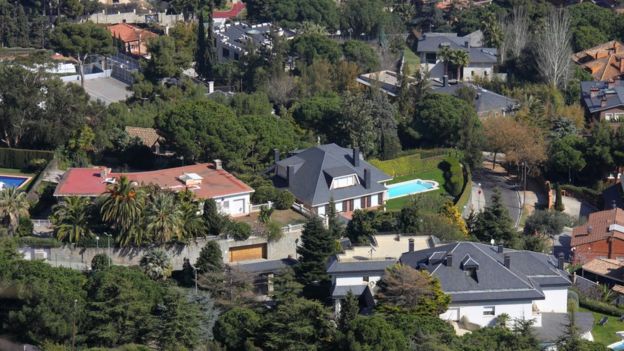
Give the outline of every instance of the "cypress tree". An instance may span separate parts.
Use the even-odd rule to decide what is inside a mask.
[[[215,55],[215,40],[213,30],[213,23],[212,12],[215,5],[213,1],[208,1],[207,8],[203,8],[198,11],[197,46],[195,57],[196,63],[196,72],[204,81],[214,80],[214,66],[216,58]],[[206,12],[208,28],[205,28],[204,21],[204,12]]]
[[[206,79],[207,70],[207,66],[206,55],[207,48],[206,39],[207,41],[206,35],[203,18],[203,11],[199,11],[198,19],[197,32],[197,46],[195,56],[195,60],[196,64],[195,69],[197,73],[202,79]]]
[[[512,219],[507,210],[502,203],[500,190],[495,189],[491,197],[491,203],[485,208],[483,212],[479,213],[476,220],[472,234],[478,239],[483,242],[488,242],[492,239],[499,243],[509,243],[514,237],[516,233]]]
[[[326,266],[328,259],[334,252],[334,239],[329,232],[324,226],[320,218],[315,216],[308,221],[305,226],[301,237],[302,245],[297,248],[297,252],[299,256],[299,263],[296,267],[296,271],[297,277],[302,284],[307,285],[317,282],[325,282],[329,280],[326,270]]]
[[[334,239],[338,240],[342,237],[343,231],[343,227],[339,221],[337,215],[333,198],[329,202],[327,214],[328,222],[328,229],[331,235]]]
[[[345,297],[345,298],[341,303],[341,307],[339,316],[338,321],[338,328],[341,332],[346,333],[350,328],[351,323],[357,316],[359,312],[359,303],[358,299],[350,289]]]
[[[198,259],[196,263],[196,267],[199,271],[203,273],[208,272],[219,272],[223,270],[223,260],[221,250],[219,246],[216,241],[208,241],[201,251]]]
[[[558,182],[555,185],[555,202],[554,206],[555,210],[562,212],[565,208],[563,203],[562,200],[562,195],[561,188]]]

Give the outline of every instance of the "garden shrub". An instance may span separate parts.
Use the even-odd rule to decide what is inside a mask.
[[[295,202],[295,198],[293,194],[287,190],[282,190],[284,191],[279,191],[275,199],[275,208],[279,210],[286,210],[290,208],[293,204]]]
[[[27,165],[21,169],[26,173],[36,173],[44,169],[48,162],[48,160],[46,159],[41,158],[37,158],[29,161]]]
[[[91,261],[91,267],[92,271],[98,271],[103,270],[110,267],[112,265],[112,261],[109,256],[103,253],[99,253],[101,254],[96,254]]]
[[[263,185],[255,189],[255,191],[252,195],[251,201],[255,204],[263,204],[269,201],[274,201],[278,194],[278,190],[274,187],[270,185]]]
[[[228,236],[238,241],[247,240],[251,235],[252,227],[248,224],[243,222],[231,221],[226,228],[226,232]]]
[[[33,233],[33,224],[32,220],[28,217],[20,217],[17,229],[17,235],[20,236],[31,236]]]
[[[18,238],[18,242],[20,246],[25,246],[45,248],[54,248],[63,246],[61,242],[54,238],[45,238],[30,236],[26,236]]]

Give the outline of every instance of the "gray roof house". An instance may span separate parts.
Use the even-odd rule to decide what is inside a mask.
[[[403,253],[400,262],[420,270],[426,270],[439,280],[443,291],[451,297],[451,303],[448,310],[439,316],[448,321],[475,325],[482,327],[494,324],[497,316],[505,313],[513,319],[525,319],[533,321],[536,328],[548,327],[542,324],[542,316],[548,316],[547,320],[563,320],[567,314],[567,289],[572,284],[563,268],[563,258],[557,259],[553,256],[530,251],[505,249],[501,246],[495,246],[472,242],[457,242],[423,250]]]
[[[620,80],[613,80],[611,81],[585,81],[581,82],[581,97],[587,113],[588,117],[596,121],[603,120],[610,122],[619,122],[624,120],[624,83]]]
[[[293,32],[274,26],[270,23],[263,23],[251,25],[241,22],[236,22],[231,24],[226,24],[221,27],[215,27],[214,32],[215,32],[217,51],[217,56],[220,62],[231,60],[239,60],[242,56],[247,55],[250,45],[257,48],[264,47],[272,47],[270,32],[273,28],[277,34],[291,40],[294,36]]]
[[[465,36],[459,36],[455,33],[424,33],[417,43],[417,54],[420,55],[421,63],[429,73],[431,78],[440,78],[446,74],[454,74],[454,72],[445,72],[445,65],[438,56],[439,51],[446,47],[455,50],[462,50],[468,53],[469,59],[469,63],[461,72],[461,77],[454,77],[457,79],[464,79],[468,80],[476,76],[486,77],[493,75],[493,68],[497,61],[498,52],[496,48],[488,48],[482,47],[483,35],[480,31],[476,31]]]
[[[327,204],[333,199],[338,213],[344,212],[348,213],[357,209],[372,208],[383,205],[387,197],[385,183],[392,178],[364,160],[358,148],[344,148],[332,143],[312,147],[294,152],[290,157],[280,160],[278,151],[276,155],[275,173],[273,180],[276,187],[289,190],[306,209],[320,216],[324,216]]]

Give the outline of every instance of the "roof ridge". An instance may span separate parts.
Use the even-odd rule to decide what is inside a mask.
[[[528,286],[532,289],[536,289],[535,288],[532,284],[530,284],[510,269],[505,266],[501,265],[505,270],[509,272],[516,277],[522,282]],[[496,264],[500,264],[500,262],[472,242],[471,243],[472,245],[492,260],[496,262]]]

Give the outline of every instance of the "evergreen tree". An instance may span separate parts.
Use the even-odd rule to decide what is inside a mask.
[[[350,289],[344,299],[341,303],[341,307],[338,322],[338,328],[341,332],[346,333],[350,328],[352,321],[358,316],[359,310],[359,303],[358,299]]]
[[[198,16],[197,33],[197,46],[195,56],[195,69],[197,73],[200,77],[205,79],[207,70],[206,52],[207,48],[206,41],[207,40],[203,17],[203,13],[201,10]]]
[[[341,238],[343,233],[343,227],[339,221],[337,215],[333,198],[329,201],[329,208],[327,212],[328,225],[328,229],[332,237],[337,240]]]
[[[368,244],[372,236],[376,234],[376,231],[373,225],[375,217],[375,212],[369,211],[357,210],[353,212],[352,219],[347,225],[346,230],[346,234],[353,244]]]
[[[219,235],[225,227],[227,221],[218,211],[216,202],[212,199],[207,199],[204,203],[203,210],[203,214],[202,214],[206,228],[208,234],[213,235]]]
[[[302,245],[297,248],[297,252],[299,256],[299,262],[296,268],[297,279],[304,284],[307,285],[317,282],[323,282],[329,279],[326,270],[326,264],[328,259],[334,252],[334,240],[329,231],[325,229],[321,219],[317,217],[313,217],[306,223],[301,237]]]
[[[558,182],[555,185],[555,196],[556,194],[554,208],[557,211],[563,212],[565,209],[562,199],[562,195],[561,188]]]
[[[196,267],[199,271],[203,273],[212,272],[219,272],[223,271],[223,260],[221,250],[219,246],[216,241],[208,241],[201,251],[196,263]]]
[[[296,281],[293,270],[290,268],[286,268],[284,271],[276,275],[274,279],[274,288],[273,299],[278,303],[294,298],[299,297],[301,294],[303,286],[298,282]]]
[[[483,242],[489,242],[493,239],[500,243],[508,243],[513,239],[515,232],[513,222],[507,210],[502,203],[500,190],[495,189],[491,197],[491,201],[490,205],[486,206],[485,210],[477,215],[472,234],[479,240]]]
[[[196,72],[203,80],[207,81],[214,80],[215,48],[215,40],[213,30],[213,22],[212,13],[215,5],[215,1],[208,1],[207,8],[199,10],[198,18],[197,35],[196,64]],[[206,19],[208,24],[208,28],[205,28],[204,21],[204,14],[206,14]]]

